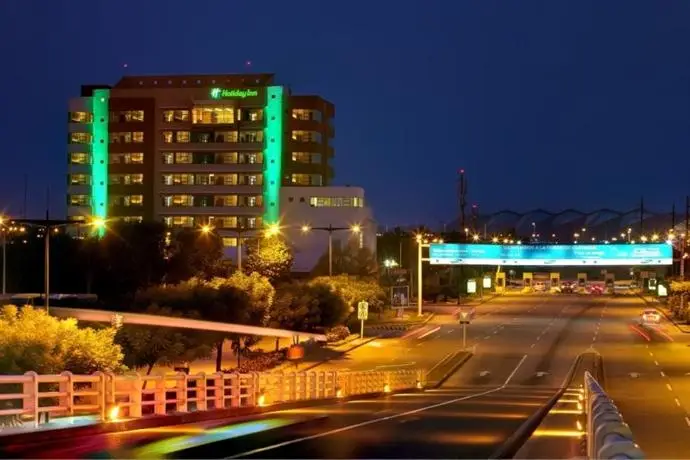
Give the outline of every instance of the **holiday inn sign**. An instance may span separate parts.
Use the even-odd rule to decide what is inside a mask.
[[[249,97],[254,97],[258,96],[258,90],[240,89],[233,89],[215,88],[210,89],[210,97],[213,99],[234,98],[238,98],[243,99]]]

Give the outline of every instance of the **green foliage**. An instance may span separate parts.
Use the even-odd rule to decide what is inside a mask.
[[[673,294],[686,294],[690,293],[690,281],[672,281],[670,285],[670,292]]]
[[[373,279],[364,279],[353,276],[345,275],[340,275],[331,277],[318,277],[309,282],[311,284],[323,284],[328,286],[341,297],[351,310],[355,309],[359,301],[368,301],[370,310],[375,311],[381,310],[386,303],[387,299],[386,291]]]
[[[166,280],[171,283],[175,283],[195,277],[206,279],[220,275],[224,270],[222,265],[223,249],[221,236],[214,232],[204,233],[191,229],[184,229],[175,233],[171,248]]]
[[[248,274],[236,272],[227,278],[214,278],[208,284],[216,288],[224,286],[230,286],[240,290],[248,295],[250,300],[252,310],[257,310],[256,314],[261,314],[266,321],[268,312],[274,300],[276,294],[276,290],[267,278],[255,272]]]
[[[351,238],[344,246],[339,244],[334,244],[332,250],[332,268],[333,274],[343,274],[362,277],[375,277],[378,273],[378,265],[375,257],[371,250],[365,247],[360,248],[357,239]],[[312,275],[317,276],[324,276],[329,274],[329,262],[328,251],[326,251],[319,260],[312,271]]]
[[[342,324],[350,313],[350,309],[341,296],[329,286],[323,283],[309,283],[296,282],[289,284],[283,285],[278,292],[270,315],[273,326],[302,331],[312,331],[318,328],[326,328]]]
[[[242,268],[248,273],[255,272],[267,278],[273,283],[289,279],[294,259],[290,248],[282,238],[279,237],[263,238],[254,245],[247,247],[247,260]]]
[[[72,319],[61,320],[50,316],[43,310],[26,307],[19,309],[14,306],[3,306],[0,313],[0,373],[19,374],[29,371],[45,374],[51,374],[69,371],[79,374],[85,374],[97,371],[109,371],[116,372],[122,370],[123,355],[120,347],[114,342],[115,330],[111,328],[99,329],[79,328],[76,321]]]
[[[125,355],[125,363],[132,368],[146,367],[148,375],[156,364],[170,365],[179,362],[187,362],[206,357],[210,355],[212,348],[205,337],[202,331],[187,330],[161,327],[155,327],[139,325],[125,325],[117,331],[116,340],[121,345]],[[168,308],[161,308],[153,304],[143,312],[147,314],[166,316],[181,317],[180,313]]]

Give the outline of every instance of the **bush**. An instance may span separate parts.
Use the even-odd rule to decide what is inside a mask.
[[[264,352],[258,352],[250,353],[245,359],[240,366],[230,369],[223,369],[222,373],[233,373],[264,372],[274,368],[282,363],[285,359],[285,349],[279,351],[266,353]]]
[[[326,332],[326,337],[328,342],[337,342],[345,339],[350,336],[351,333],[349,327],[342,325],[341,326],[337,326],[330,329]]]

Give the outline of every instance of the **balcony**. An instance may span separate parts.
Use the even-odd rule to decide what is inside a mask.
[[[159,144],[159,150],[172,151],[218,151],[222,152],[241,151],[262,151],[266,144],[262,141],[260,142],[195,142],[181,143],[177,142],[169,143],[163,143]]]

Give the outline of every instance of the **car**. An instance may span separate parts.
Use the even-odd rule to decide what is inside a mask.
[[[590,293],[598,295],[603,294],[604,289],[603,288],[602,286],[598,285],[592,285],[589,290]]]
[[[571,294],[574,292],[574,288],[572,283],[565,282],[567,283],[561,283],[560,292],[563,293]]]
[[[647,309],[649,310],[645,310],[642,314],[642,322],[645,323],[652,323],[656,324],[660,323],[661,319],[661,316],[658,311],[651,309]]]
[[[536,282],[533,287],[536,292],[544,292],[546,289],[546,287],[545,283],[541,282]]]

